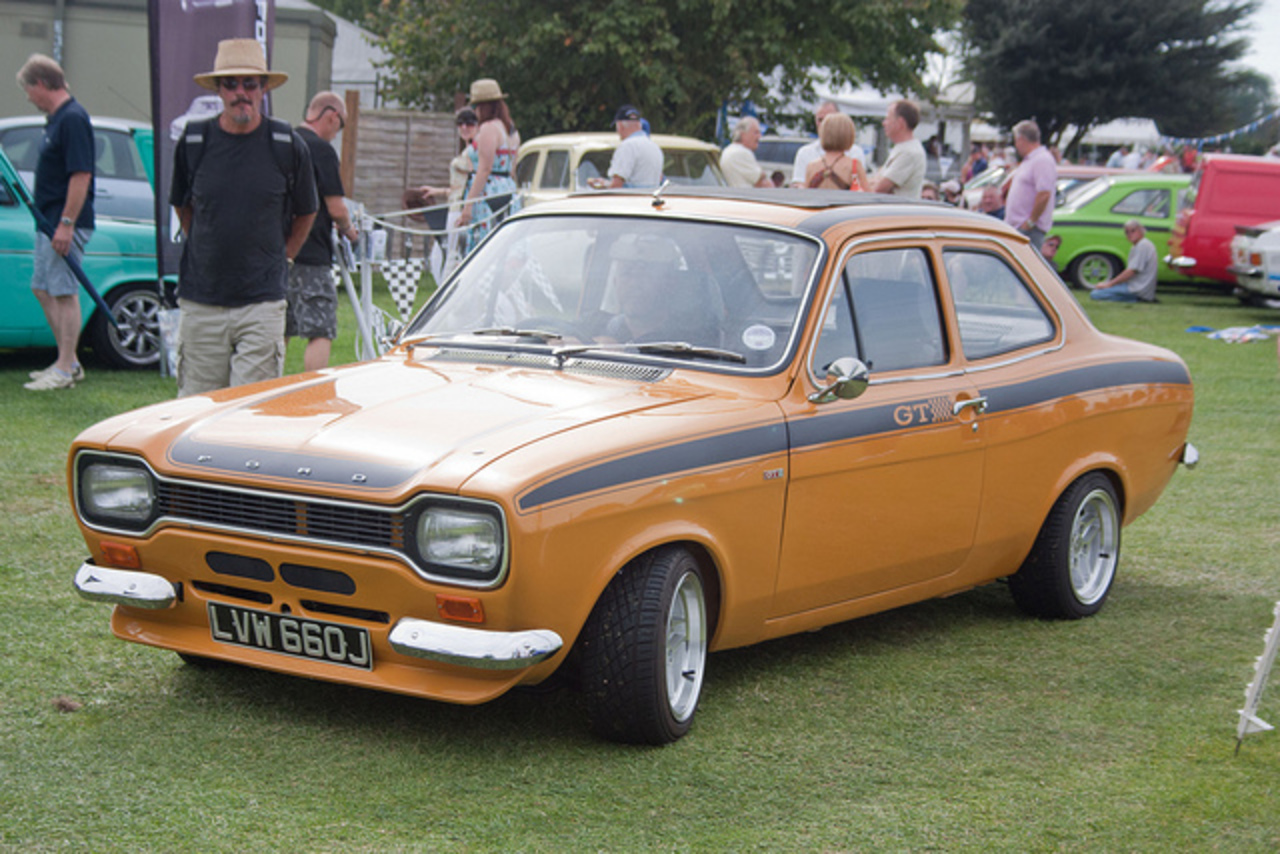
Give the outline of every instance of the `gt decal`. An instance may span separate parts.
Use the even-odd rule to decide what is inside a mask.
[[[893,419],[896,424],[903,427],[936,423],[954,420],[950,398],[946,396],[937,396],[927,400],[898,406],[893,410]]]

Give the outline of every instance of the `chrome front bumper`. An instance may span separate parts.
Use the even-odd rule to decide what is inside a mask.
[[[388,640],[393,649],[401,654],[460,666],[494,670],[512,670],[530,667],[549,658],[562,648],[563,640],[555,631],[544,629],[504,632],[452,625],[412,618],[401,618],[391,630]],[[74,581],[75,589],[86,599],[149,609],[169,608],[177,598],[177,590],[168,580],[150,573],[101,567],[87,562],[77,571]]]
[[[177,592],[174,586],[162,577],[150,573],[101,567],[86,561],[77,572],[74,579],[75,589],[87,599],[150,609],[162,609],[170,607],[177,598]]]
[[[411,618],[401,618],[387,637],[393,649],[402,654],[457,665],[482,669],[509,670],[530,667],[552,656],[563,646],[563,640],[556,632],[546,629],[506,632],[470,628]]]

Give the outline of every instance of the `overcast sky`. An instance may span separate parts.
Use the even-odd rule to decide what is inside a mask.
[[[1251,48],[1244,58],[1244,63],[1258,71],[1271,77],[1276,93],[1280,96],[1280,0],[1262,0],[1259,9],[1252,18],[1252,26],[1247,28],[1251,39]]]

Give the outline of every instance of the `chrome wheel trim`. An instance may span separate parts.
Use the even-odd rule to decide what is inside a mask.
[[[699,578],[694,572],[686,572],[677,583],[667,613],[665,639],[665,668],[667,701],[672,715],[678,723],[688,720],[696,709],[705,670],[707,651],[705,595]]]
[[[135,289],[113,304],[111,311],[119,326],[109,326],[107,331],[113,348],[122,358],[134,365],[141,366],[150,365],[157,360],[161,347],[160,341],[159,314],[162,304],[158,294]]]
[[[1069,567],[1070,582],[1073,595],[1082,605],[1091,605],[1102,599],[1109,589],[1118,561],[1120,522],[1116,503],[1108,491],[1099,488],[1089,492],[1081,502],[1074,517],[1070,534]]]

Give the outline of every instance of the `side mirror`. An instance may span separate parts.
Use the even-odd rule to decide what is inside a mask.
[[[837,400],[850,400],[862,396],[869,384],[869,370],[863,362],[853,357],[843,357],[831,363],[827,370],[826,385],[808,396],[808,400],[816,404],[828,403]]]

